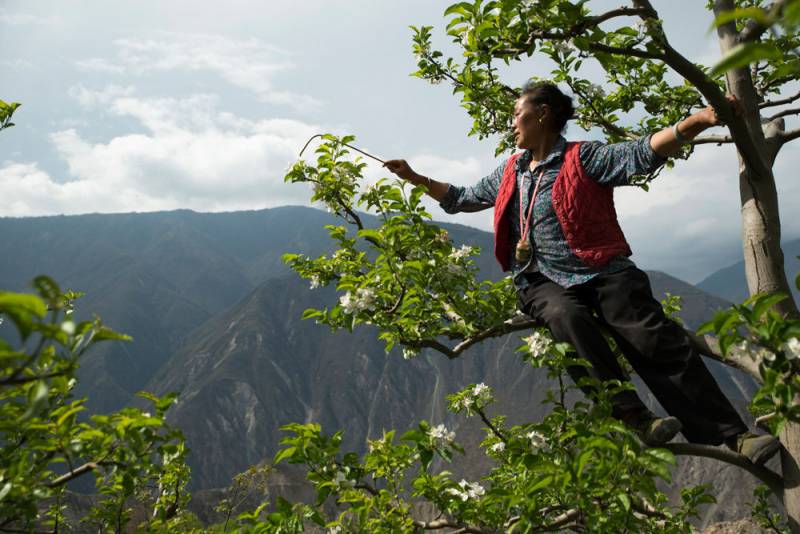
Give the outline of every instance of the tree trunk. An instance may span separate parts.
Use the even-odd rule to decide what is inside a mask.
[[[765,176],[758,176],[747,162],[739,153],[739,178],[742,221],[742,236],[747,284],[751,295],[766,292],[782,292],[790,297],[776,306],[778,310],[791,316],[798,316],[798,310],[792,298],[784,267],[784,258],[780,243],[781,231],[777,193],[774,177],[771,171]],[[758,150],[758,156],[767,168],[771,169],[771,151],[764,136],[758,104],[758,99],[749,68],[740,68],[726,72],[727,91],[738,98],[742,106],[748,131]],[[718,27],[718,32],[721,50],[724,55],[738,43],[738,33],[733,22]],[[714,10],[716,14],[733,9],[733,0],[717,0]]]
[[[800,533],[800,467],[797,460],[800,456],[800,425],[796,423],[788,423],[780,436],[784,448],[781,452],[781,467],[784,484],[784,506],[790,529],[793,534]]]
[[[742,235],[746,277],[750,295],[766,292],[782,292],[790,297],[776,306],[779,311],[793,317],[798,317],[798,309],[794,302],[784,269],[784,258],[780,243],[781,232],[777,192],[772,167],[778,149],[767,142],[762,127],[758,99],[749,68],[739,68],[726,72],[727,91],[738,98],[742,106],[748,131],[758,150],[758,156],[769,171],[766,175],[758,175],[739,152],[739,178],[742,221]],[[800,534],[800,469],[797,464],[800,457],[800,424],[788,423],[780,436],[784,448],[781,452],[782,473],[784,480],[784,507],[792,534]],[[728,52],[739,43],[739,35],[733,22],[718,26],[718,33],[722,55]],[[734,9],[734,0],[716,0],[714,7],[715,15]]]

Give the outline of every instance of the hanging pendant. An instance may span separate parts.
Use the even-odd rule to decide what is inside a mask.
[[[515,257],[517,261],[521,263],[526,262],[530,259],[531,255],[531,247],[530,243],[526,240],[520,240],[516,246],[515,253]]]

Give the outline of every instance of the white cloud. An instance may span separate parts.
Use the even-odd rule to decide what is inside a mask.
[[[150,99],[108,95],[127,92],[112,88],[93,93],[85,88],[75,91],[75,97],[94,106],[108,97],[111,113],[136,119],[145,129],[146,133],[121,135],[104,142],[94,143],[87,140],[75,128],[52,133],[51,141],[56,151],[68,166],[70,178],[66,182],[57,180],[31,163],[7,162],[0,169],[0,198],[4,199],[1,214],[17,216],[62,213],[145,211],[187,208],[203,211],[221,211],[262,208],[295,203],[307,203],[308,191],[306,187],[282,183],[287,162],[296,159],[298,150],[311,135],[320,131],[319,127],[288,119],[248,120],[217,109],[215,96],[196,95],[183,99]]]
[[[82,70],[116,74],[142,75],[154,72],[172,72],[179,70],[194,72],[206,71],[215,73],[234,86],[251,91],[261,100],[267,103],[290,106],[303,112],[321,105],[318,100],[308,95],[277,89],[273,81],[277,73],[293,69],[294,65],[289,59],[290,54],[258,39],[237,40],[218,35],[181,34],[161,32],[158,39],[118,39],[114,43],[117,48],[117,56],[113,59],[96,57],[79,61],[75,64]]]
[[[34,71],[39,69],[35,64],[29,61],[17,58],[12,60],[6,59],[0,60],[0,66],[10,69],[23,71],[22,70]]]
[[[60,19],[54,16],[40,16],[24,13],[0,13],[0,24],[12,25],[12,26],[35,25],[43,26],[52,25],[59,23]]]
[[[68,95],[78,101],[81,107],[91,111],[100,108],[106,108],[115,98],[123,96],[132,96],[135,92],[135,88],[128,86],[121,86],[113,84],[109,84],[103,90],[92,90],[80,85],[73,86],[68,89]]]

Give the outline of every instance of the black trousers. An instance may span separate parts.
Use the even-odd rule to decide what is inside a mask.
[[[530,285],[517,293],[520,310],[548,326],[556,342],[570,342],[578,356],[589,361],[593,367],[574,366],[568,370],[574,382],[588,375],[603,381],[615,379],[623,381],[628,380],[603,335],[603,328],[615,339],[621,351],[667,412],[682,422],[684,435],[689,442],[720,445],[725,438],[744,432],[747,428],[710,373],[698,353],[694,350],[684,329],[666,317],[660,304],[653,296],[647,274],[637,268],[632,267],[619,272],[599,275],[588,282],[565,289],[539,273],[525,273]],[[613,398],[615,415],[646,408],[635,391],[626,391]]]

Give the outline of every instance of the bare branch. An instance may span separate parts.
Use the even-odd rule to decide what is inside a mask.
[[[772,116],[767,118],[766,120],[771,121],[783,117],[787,116],[800,114],[800,108],[788,108]]]
[[[582,23],[580,23],[572,28],[571,32],[579,33],[589,28],[598,26],[600,24],[613,18],[625,16],[643,16],[644,14],[643,10],[639,8],[621,7],[596,16],[592,16]]]
[[[550,532],[563,526],[573,521],[579,517],[581,512],[577,509],[572,509],[567,511],[556,517],[553,521],[541,530],[543,532]]]
[[[55,479],[47,485],[52,488],[60,486],[70,481],[94,470],[98,467],[98,464],[94,462],[88,462]]]
[[[700,354],[715,360],[746,373],[756,380],[758,384],[763,384],[763,380],[759,372],[757,361],[749,357],[743,356],[733,353],[726,356],[722,355],[717,340],[711,336],[701,336],[687,329],[687,331],[693,346]]]
[[[715,144],[732,143],[734,139],[730,136],[722,135],[709,135],[707,136],[702,136],[692,139],[689,143],[693,145],[710,144]]]
[[[780,135],[782,142],[785,143],[791,141],[800,137],[800,128],[788,131]]]
[[[759,466],[753,463],[745,456],[723,447],[690,443],[668,443],[660,447],[668,450],[677,455],[682,455],[697,456],[715,459],[741,468],[747,471],[767,485],[773,493],[781,499],[783,494],[783,480],[781,476],[774,472],[764,467]]]
[[[781,99],[770,101],[761,102],[758,107],[763,109],[763,108],[783,105],[792,103],[800,98],[800,90],[797,93],[789,97]]]
[[[500,324],[489,328],[479,333],[465,339],[453,348],[454,357],[473,345],[488,338],[501,336],[513,332],[533,328],[538,326],[542,326],[541,323],[529,318],[520,318],[517,316]]]
[[[632,48],[620,48],[593,42],[589,44],[589,48],[593,51],[625,56],[647,59],[662,60],[664,59],[664,55],[660,53],[651,52],[631,47]]]

